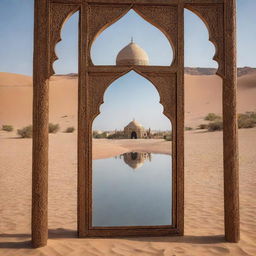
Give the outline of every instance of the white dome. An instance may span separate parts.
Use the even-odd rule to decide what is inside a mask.
[[[149,65],[149,59],[147,54],[140,46],[133,42],[131,42],[118,53],[116,60],[116,65]]]
[[[142,125],[136,121],[134,120],[130,122],[126,127],[127,128],[129,128],[134,129],[132,128],[137,129],[135,128],[139,129],[143,129]]]

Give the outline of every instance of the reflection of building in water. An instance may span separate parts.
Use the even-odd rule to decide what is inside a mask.
[[[129,153],[125,153],[122,155],[123,157],[124,162],[132,168],[135,169],[139,168],[143,165],[145,161],[151,161],[151,153],[143,153],[135,152],[131,152]]]
[[[124,136],[127,138],[132,139],[147,138],[148,134],[144,127],[140,124],[137,121],[133,120],[125,127],[124,128]]]

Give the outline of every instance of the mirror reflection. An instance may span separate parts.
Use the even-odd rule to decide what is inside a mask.
[[[171,159],[170,155],[164,154],[157,154],[145,152],[130,152],[111,158],[101,159],[93,161],[93,194],[92,227],[99,227],[124,226],[147,226],[172,225],[172,182]]]

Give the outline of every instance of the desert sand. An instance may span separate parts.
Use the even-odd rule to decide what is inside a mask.
[[[47,247],[36,249],[30,249],[31,168],[31,139],[17,139],[15,133],[0,132],[0,158],[1,162],[0,171],[1,176],[0,197],[1,211],[0,255],[24,256],[30,255],[51,256],[68,255],[72,256],[85,255],[187,255],[195,256],[202,255],[230,255],[234,256],[249,255],[256,255],[256,247],[255,243],[256,235],[255,229],[256,225],[255,216],[256,212],[255,199],[256,194],[255,165],[256,153],[255,149],[256,129],[239,130],[240,146],[240,191],[241,213],[241,241],[237,244],[225,243],[223,236],[223,181],[222,158],[222,132],[213,133],[194,131],[185,132],[185,237],[134,238],[110,239],[76,239],[76,169],[77,165],[76,156],[76,133],[72,134],[60,133],[50,135],[49,198],[49,241]],[[128,151],[130,146],[128,142],[109,141],[105,140],[101,143],[98,139],[94,146],[93,159],[107,157],[103,153],[107,147],[109,156]],[[170,153],[170,146],[160,140],[153,140],[140,145],[140,150],[149,151],[152,146],[154,152]]]
[[[77,114],[77,79],[73,77],[57,76],[52,78],[50,89],[50,121],[61,125],[61,131],[56,134],[50,134],[49,173],[49,239],[47,247],[31,250],[30,243],[31,193],[31,161],[32,139],[18,139],[15,131],[10,133],[0,130],[0,256],[78,256],[82,255],[103,256],[164,255],[173,256],[183,255],[190,256],[213,255],[252,256],[256,255],[256,181],[255,177],[256,153],[255,147],[256,141],[256,128],[239,130],[240,170],[241,236],[241,241],[237,244],[226,243],[224,239],[223,188],[222,139],[222,132],[211,133],[203,131],[194,130],[185,132],[185,237],[156,237],[109,239],[77,239],[76,234],[76,200],[77,168],[76,133],[69,134],[61,132],[68,126],[76,126]],[[31,123],[32,95],[31,77],[5,73],[0,73],[0,124],[12,124],[16,129]],[[210,112],[221,113],[221,86],[220,79],[215,76],[186,76],[186,126],[195,127],[202,122],[203,117]],[[159,140],[151,140],[137,141],[135,145],[126,140],[122,141],[96,140],[93,147],[93,159],[109,157],[132,150],[170,154],[170,143]],[[239,112],[256,111],[256,88],[255,84],[256,74],[239,77],[238,106]]]

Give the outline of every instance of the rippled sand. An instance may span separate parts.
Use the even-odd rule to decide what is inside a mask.
[[[256,129],[239,130],[240,144],[240,191],[241,213],[241,241],[237,244],[225,243],[223,236],[223,182],[222,159],[222,132],[211,133],[194,131],[185,133],[185,231],[185,237],[132,238],[112,239],[76,239],[76,181],[77,177],[76,170],[77,163],[76,156],[76,134],[58,133],[50,136],[50,144],[49,193],[49,240],[47,247],[36,249],[30,249],[31,168],[31,139],[16,139],[15,135],[0,131],[0,241],[0,256],[23,256],[33,255],[38,256],[71,256],[90,255],[109,256],[122,255],[126,256],[141,255],[166,255],[170,256],[179,255],[199,256],[210,255],[230,255],[234,256],[249,255],[256,256],[256,208],[255,204],[256,192],[256,152],[255,148],[256,142]],[[110,156],[129,151],[131,146],[129,141],[98,141],[94,145],[93,158],[100,158]],[[144,140],[144,145],[136,145],[134,149],[166,153],[170,153],[170,144],[162,141]]]

